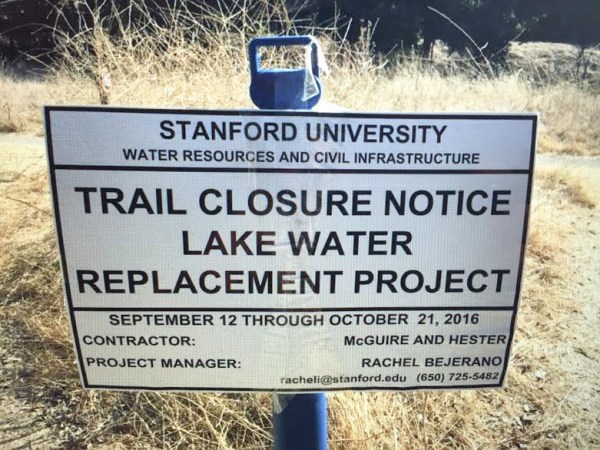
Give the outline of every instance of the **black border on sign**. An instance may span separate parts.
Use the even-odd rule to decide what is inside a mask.
[[[420,113],[409,114],[387,113],[361,113],[349,112],[327,113],[304,111],[234,110],[193,110],[138,108],[130,107],[121,108],[86,106],[45,106],[44,111],[49,167],[56,227],[65,293],[75,348],[78,357],[80,374],[85,388],[101,389],[159,391],[210,391],[233,392],[312,392],[352,390],[359,391],[384,390],[391,391],[440,390],[495,388],[502,387],[505,381],[514,334],[521,287],[524,261],[526,249],[533,178],[537,125],[537,114],[442,114]],[[528,176],[526,197],[523,220],[520,258],[513,307],[413,307],[397,308],[393,307],[367,308],[297,308],[289,309],[267,308],[117,308],[91,307],[74,307],[70,288],[57,191],[56,170],[131,171],[198,172],[312,173],[369,174],[522,174]],[[270,311],[295,312],[362,311],[369,310],[405,311],[418,310],[512,310],[509,339],[506,349],[500,383],[494,384],[439,386],[388,386],[320,387],[316,389],[212,388],[194,388],[175,386],[152,387],[144,386],[125,386],[89,384],[85,369],[75,316],[75,311],[233,311],[242,312],[246,311],[263,312]],[[311,117],[317,115],[321,117],[348,118],[432,119],[455,120],[526,120],[532,123],[531,144],[528,169],[470,170],[389,170],[313,169],[272,169],[168,167],[68,165],[55,165],[54,159],[51,118],[51,111],[70,111],[95,112],[194,115]]]
[[[80,373],[84,387],[88,387],[88,380],[84,365],[79,336],[77,330],[77,328],[71,293],[70,283],[68,277],[68,272],[66,256],[64,246],[59,204],[58,200],[56,175],[54,167],[54,161],[50,108],[45,107],[44,112],[46,137],[46,141],[48,153],[49,171],[54,212],[56,232],[60,255],[63,281],[65,288],[65,296],[69,311],[68,311],[75,348],[79,364],[78,364]]]
[[[316,116],[325,117],[354,118],[378,118],[385,117],[395,119],[440,119],[461,120],[468,119],[491,120],[529,120],[538,118],[535,114],[527,113],[518,114],[498,113],[486,113],[482,114],[474,113],[405,113],[383,112],[326,112],[291,110],[260,110],[250,109],[230,110],[208,109],[201,110],[191,109],[159,108],[124,107],[82,106],[64,106],[56,105],[43,107],[47,111],[70,111],[93,112],[132,113],[157,114],[197,115],[202,116],[211,115],[234,116],[271,116],[304,117]]]
[[[484,307],[472,306],[440,307],[420,307],[357,307],[343,308],[339,307],[325,308],[230,308],[226,307],[220,308],[194,308],[184,307],[180,308],[148,307],[144,308],[126,307],[74,307],[74,311],[81,312],[100,311],[153,312],[157,311],[176,312],[277,312],[281,313],[316,312],[348,312],[371,311],[475,311],[510,311],[515,308],[512,306],[482,306]]]
[[[92,385],[86,385],[85,388],[94,389],[129,391],[167,391],[190,392],[219,392],[242,393],[256,392],[271,393],[298,392],[309,393],[324,392],[347,391],[410,391],[453,390],[480,389],[501,388],[503,384],[482,384],[478,385],[464,385],[442,386],[407,386],[399,387],[393,386],[389,387],[377,386],[344,387],[332,388],[327,387],[316,389],[287,389],[239,388],[194,388],[172,387],[154,387],[132,386]]]
[[[384,175],[413,174],[433,174],[440,175],[469,174],[478,175],[501,174],[528,174],[530,170],[524,169],[495,169],[485,170],[477,169],[473,170],[465,169],[441,169],[437,170],[433,169],[398,169],[394,170],[370,169],[306,169],[284,168],[279,169],[265,168],[247,168],[197,167],[151,166],[121,166],[89,165],[91,166],[58,164],[53,167],[57,170],[100,171],[153,172],[197,172],[220,173],[292,173],[296,174],[309,173],[344,174],[377,174]]]
[[[523,225],[522,229],[521,250],[518,275],[516,283],[515,298],[513,304],[514,308],[510,326],[510,333],[505,354],[505,367],[501,376],[500,384],[503,386],[508,368],[508,363],[510,356],[510,351],[512,347],[516,325],[516,321],[522,285],[522,278],[526,253],[527,241],[527,234],[529,223],[533,178],[536,142],[537,138],[537,116],[534,116],[532,122],[532,132],[530,152],[530,162],[527,186],[526,201],[524,211]]]

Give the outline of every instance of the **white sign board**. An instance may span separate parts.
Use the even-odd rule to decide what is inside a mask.
[[[531,187],[536,119],[535,115],[329,114],[305,112],[163,110],[78,107],[47,107],[45,111],[50,172],[67,302],[83,384],[89,388],[244,391],[328,391],[350,389],[402,390],[501,386],[505,378],[520,289]]]

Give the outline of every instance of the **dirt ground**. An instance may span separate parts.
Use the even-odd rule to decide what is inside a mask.
[[[568,247],[572,249],[569,272],[575,274],[572,279],[566,280],[569,300],[573,302],[573,313],[564,319],[574,332],[574,338],[548,350],[548,356],[575,380],[559,408],[564,410],[555,412],[556,417],[568,415],[569,410],[585,411],[590,417],[587,442],[599,445],[600,383],[600,274],[600,208],[580,208],[577,215],[569,217],[567,224],[570,228]],[[36,401],[35,395],[26,390],[18,390],[19,381],[27,369],[17,350],[23,345],[19,331],[9,327],[0,333],[0,449],[42,449],[58,447],[61,440],[55,429],[50,429],[44,420],[44,405]],[[17,134],[0,134],[0,224],[5,213],[22,200],[11,195],[11,185],[19,174],[35,174],[46,170],[45,147],[43,138]],[[595,196],[600,196],[600,157],[571,157],[545,154],[537,156],[537,169],[568,169],[576,173],[584,187]]]
[[[600,372],[600,207],[590,209],[580,209],[580,215],[569,217],[569,224],[572,229],[567,247],[571,249],[571,264],[576,277],[569,281],[568,301],[572,301],[574,313],[564,318],[573,332],[574,339],[564,342],[551,351],[556,363],[571,375],[575,381],[561,405],[567,410],[574,409],[585,412],[594,418],[589,433],[596,445],[592,448],[600,448]],[[596,199],[600,198],[600,158],[575,157],[560,155],[538,155],[537,167],[555,169],[567,169],[575,173],[582,184]]]

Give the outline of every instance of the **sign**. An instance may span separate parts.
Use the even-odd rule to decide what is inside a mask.
[[[67,302],[83,385],[89,388],[295,392],[354,389],[394,390],[497,387],[505,380],[520,288],[530,199],[536,115],[458,115],[166,110],[48,106],[45,110],[50,173]]]

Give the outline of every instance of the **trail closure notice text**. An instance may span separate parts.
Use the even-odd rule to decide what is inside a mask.
[[[272,391],[397,390],[497,387],[504,383],[514,329],[523,267],[535,143],[536,115],[527,114],[413,114],[171,110],[82,107],[45,107],[50,176],[67,303],[83,385],[89,388],[152,390]]]

